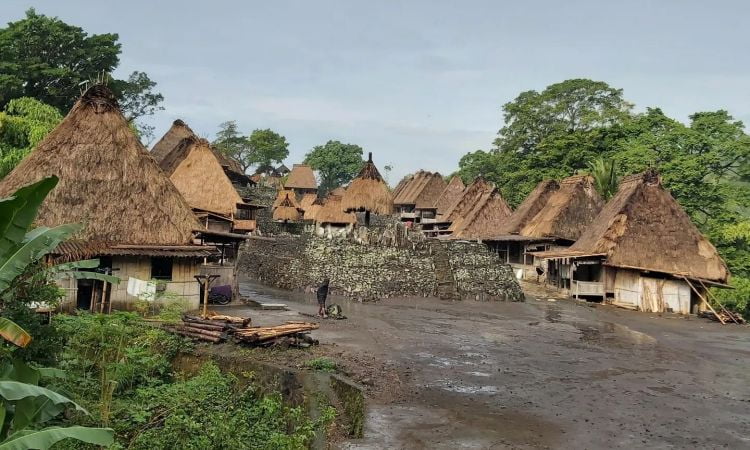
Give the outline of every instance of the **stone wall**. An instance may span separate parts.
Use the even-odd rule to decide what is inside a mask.
[[[368,245],[352,240],[332,240],[304,234],[300,236],[281,235],[261,240],[257,239],[249,240],[243,247],[239,261],[239,273],[266,284],[288,290],[313,290],[326,275],[331,279],[332,293],[367,300],[401,296],[435,296],[437,288],[433,245],[443,245],[449,256],[458,295],[462,299],[522,301],[523,294],[509,266],[502,264],[494,254],[489,252],[483,244],[453,241],[444,242],[426,241],[394,243],[390,240],[370,237]],[[389,245],[371,243],[387,241]]]

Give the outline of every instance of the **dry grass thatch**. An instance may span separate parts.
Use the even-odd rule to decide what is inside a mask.
[[[315,221],[318,214],[324,205],[325,203],[324,199],[315,198],[314,202],[306,208],[304,210],[303,220],[308,221]]]
[[[395,207],[406,205],[414,205],[416,209],[425,208],[434,208],[439,197],[448,185],[440,174],[420,170],[409,178],[405,185],[401,186],[397,195],[393,196],[393,203]]]
[[[46,176],[57,175],[60,181],[41,206],[37,220],[37,225],[54,226],[66,223],[84,223],[84,228],[75,238],[89,241],[128,244],[186,245],[192,243],[193,229],[198,228],[198,224],[188,204],[133,133],[120,111],[114,96],[107,87],[96,85],[86,91],[59,125],[8,175],[0,183],[0,197],[9,195],[22,186],[35,182]]]
[[[370,153],[367,161],[356,178],[350,183],[341,199],[343,209],[349,212],[356,211],[367,211],[371,213],[384,215],[393,213],[393,198],[389,189],[372,160],[372,153]]]
[[[335,195],[340,196],[344,197],[343,196],[346,191],[346,188],[342,186],[340,186],[334,189],[329,192],[329,195]]]
[[[236,203],[242,203],[242,199],[236,191],[206,140],[194,137],[189,137],[184,139],[170,152],[162,159],[160,166],[168,176],[192,208],[213,212],[228,216],[236,214]]]
[[[175,120],[170,128],[155,145],[151,148],[151,155],[159,162],[180,143],[183,139],[190,137],[198,137],[193,131],[184,121],[178,119]]]
[[[527,224],[521,231],[521,235],[540,238],[547,237],[566,240],[571,242],[577,240],[599,213],[604,205],[604,201],[593,186],[593,177],[586,175],[576,175],[562,180],[559,184],[559,189],[552,194],[544,206]]]
[[[554,180],[546,180],[539,183],[535,188],[524,200],[508,219],[503,222],[498,229],[499,235],[504,235],[519,234],[524,227],[544,208],[552,194],[556,192],[559,188],[559,183]]]
[[[728,281],[729,273],[727,267],[712,244],[702,235],[679,204],[662,186],[658,174],[652,170],[624,178],[617,193],[605,206],[589,227],[568,250],[572,255],[585,255],[602,254],[606,255],[605,263],[612,266],[637,268],[722,282]]]
[[[488,192],[494,189],[494,184],[489,182],[481,176],[476,178],[470,185],[466,187],[463,193],[445,212],[439,219],[446,222],[454,222],[468,214],[484,193]]]
[[[484,239],[497,234],[498,227],[511,215],[512,211],[496,188],[493,186],[489,189],[483,190],[478,197],[473,205],[468,209],[466,213],[452,222],[449,228],[451,232],[451,237],[457,239]]]
[[[450,181],[438,198],[434,206],[436,209],[438,214],[443,214],[452,204],[458,200],[465,190],[465,185],[459,177],[453,176]]]
[[[299,206],[291,191],[281,191],[279,195],[281,199],[277,206],[274,206],[272,216],[273,220],[285,222],[294,222],[302,219],[302,211]]]
[[[318,197],[316,193],[307,193],[302,196],[302,197],[299,203],[300,204],[300,208],[306,211],[310,206],[314,204]]]
[[[281,203],[288,199],[293,204],[291,205],[301,209],[301,205],[297,202],[295,193],[291,190],[283,189],[278,191],[277,196],[273,203],[272,207],[275,208],[281,205]]]
[[[318,187],[312,168],[308,165],[302,164],[294,164],[292,169],[288,176],[285,186],[288,189],[317,189]]]
[[[356,224],[357,220],[355,214],[351,213],[345,212],[342,205],[342,197],[333,195],[329,195],[326,199],[324,204],[317,214],[315,219],[316,223],[325,224],[323,223],[338,224]]]

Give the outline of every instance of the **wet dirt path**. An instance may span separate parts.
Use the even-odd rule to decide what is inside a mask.
[[[339,444],[348,449],[412,448],[750,448],[750,329],[693,319],[664,318],[602,306],[595,308],[570,301],[551,301],[530,298],[524,303],[445,302],[435,299],[411,298],[364,304],[334,298],[350,319],[339,321],[324,321],[314,335],[324,343],[334,343],[339,350],[370,356],[386,362],[398,375],[386,382],[399,385],[370,401],[364,439]],[[247,281],[240,284],[243,294],[262,300],[287,303],[291,312],[253,312],[259,324],[301,319],[298,312],[315,312],[314,297],[269,289]]]

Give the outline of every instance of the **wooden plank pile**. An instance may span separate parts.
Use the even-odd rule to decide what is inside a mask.
[[[743,324],[746,322],[742,315],[736,312],[732,312],[725,308],[720,311],[712,312],[704,311],[699,314],[699,317],[707,318],[712,320],[717,321],[724,323],[728,323],[732,322],[738,324]]]
[[[214,343],[221,343],[233,338],[234,342],[256,346],[286,345],[301,346],[315,345],[319,343],[309,336],[309,332],[320,327],[317,323],[305,322],[288,322],[282,325],[261,327],[250,327],[251,318],[247,318],[213,314],[204,318],[199,316],[183,315],[181,324],[167,324],[162,327],[169,331],[193,339]]]

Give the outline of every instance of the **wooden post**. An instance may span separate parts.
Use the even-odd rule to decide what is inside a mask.
[[[710,304],[700,293],[693,285],[687,277],[683,277],[683,278],[688,284],[691,288],[708,307],[715,316],[721,323],[721,324],[725,324],[725,321],[718,315],[714,309]]]
[[[370,212],[371,211],[367,210],[365,212],[365,226],[368,227],[370,226]]]
[[[205,320],[207,317],[207,313],[208,297],[209,281],[207,276],[203,284],[203,293],[204,291],[203,300],[203,311],[202,316]]]
[[[735,319],[734,314],[733,314],[728,311],[721,302],[718,301],[708,288],[703,282],[702,280],[698,280],[702,287],[704,288],[708,295],[708,297],[713,298],[719,306],[723,312],[729,316],[735,324],[741,324]]]

